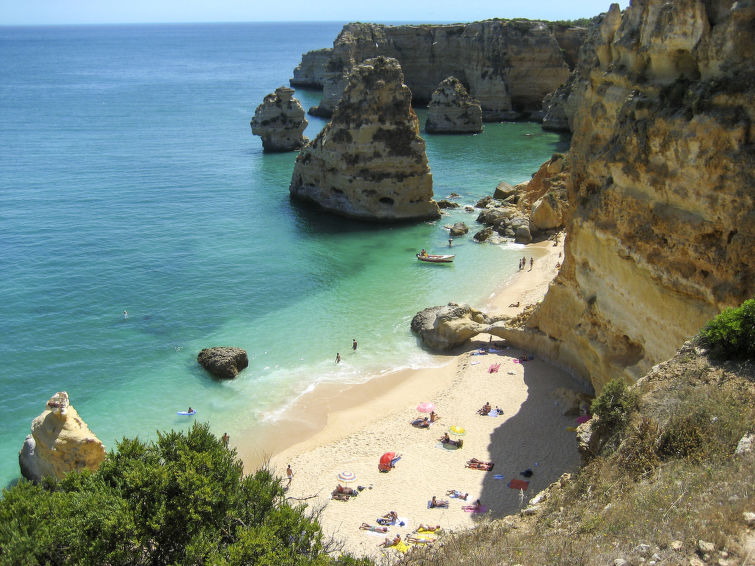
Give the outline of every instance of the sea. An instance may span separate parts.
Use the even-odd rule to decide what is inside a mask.
[[[515,273],[523,250],[518,244],[475,244],[476,215],[463,209],[494,190],[501,180],[514,184],[527,180],[552,153],[565,150],[569,141],[532,123],[488,123],[479,136],[424,135],[437,200],[455,193],[461,206],[436,221],[383,226],[346,220],[292,203],[288,189],[296,153],[264,154],[248,123],[265,95],[286,84],[305,51],[330,46],[344,23],[278,23],[0,27],[0,486],[9,486],[19,478],[18,453],[34,419],[56,391],[67,391],[75,409],[110,450],[124,437],[153,440],[157,431],[186,429],[194,419],[209,423],[214,433],[236,435],[275,425],[301,396],[323,384],[359,384],[399,369],[433,367],[443,360],[424,350],[410,331],[410,319],[425,307],[456,301],[480,306]],[[250,366],[232,381],[215,380],[196,363],[199,350],[222,344],[246,349]],[[465,221],[471,232],[453,242],[454,264],[425,265],[414,258],[419,248],[438,253],[448,252],[448,224]],[[306,109],[318,103],[320,91],[297,89],[296,96]],[[327,121],[310,116],[306,135],[313,139]],[[195,418],[176,415],[190,406],[198,410]],[[423,124],[426,110],[416,109]]]

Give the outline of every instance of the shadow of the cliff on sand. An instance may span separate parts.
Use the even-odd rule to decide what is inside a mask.
[[[524,382],[527,389],[526,398],[515,415],[503,415],[506,419],[491,435],[489,449],[491,459],[495,464],[493,472],[486,472],[480,497],[481,502],[490,509],[489,517],[497,518],[516,513],[536,494],[558,479],[564,473],[577,471],[580,462],[574,430],[576,416],[562,416],[563,409],[552,394],[555,389],[564,388],[587,392],[591,389],[589,385],[578,381],[565,372],[541,360],[535,359],[522,363]],[[511,348],[497,355],[503,362],[527,353]],[[501,379],[514,378],[501,368]],[[525,484],[516,482],[510,487],[511,480],[529,482]],[[518,487],[525,485],[527,489],[519,491]]]

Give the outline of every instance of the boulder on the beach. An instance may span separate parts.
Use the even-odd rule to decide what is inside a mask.
[[[22,476],[37,483],[47,476],[60,480],[70,471],[86,469],[95,470],[105,458],[106,452],[104,445],[91,431],[70,403],[67,392],[58,392],[47,402],[46,409],[32,421],[31,432],[26,438],[19,454],[19,464]]]
[[[492,318],[481,311],[475,309],[466,304],[449,303],[445,305],[426,308],[415,315],[411,323],[411,331],[420,337],[424,345],[435,351],[446,351],[463,344],[480,333],[488,331],[493,323],[503,319],[501,318]]]
[[[201,350],[197,358],[198,363],[206,370],[214,376],[219,378],[228,379],[232,379],[236,377],[240,371],[248,366],[248,357],[246,351],[240,348],[234,347],[212,347]]]

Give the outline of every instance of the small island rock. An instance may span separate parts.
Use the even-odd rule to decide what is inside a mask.
[[[285,152],[299,149],[306,144],[309,139],[302,135],[308,123],[305,117],[305,113],[299,101],[293,97],[294,90],[288,87],[280,86],[274,93],[268,94],[257,108],[251,122],[252,133],[262,138],[264,152]]]
[[[289,191],[293,198],[313,203],[328,211],[341,215],[365,220],[384,221],[435,219],[440,218],[440,210],[433,199],[432,178],[425,150],[425,142],[419,135],[419,121],[411,105],[411,92],[404,83],[403,73],[395,58],[377,57],[356,66],[349,75],[348,84],[329,122],[313,141],[303,148],[296,160]]]
[[[482,123],[482,110],[479,102],[471,97],[461,82],[454,77],[448,77],[442,81],[433,93],[429,104],[425,132],[430,133],[460,134],[481,132],[483,128]]]
[[[201,350],[197,358],[198,363],[207,371],[216,377],[226,379],[232,379],[236,377],[240,371],[248,366],[248,357],[246,351],[240,348],[234,347],[212,347]]]

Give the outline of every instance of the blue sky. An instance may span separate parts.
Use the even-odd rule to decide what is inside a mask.
[[[518,18],[558,20],[593,16],[608,9],[611,3],[607,0],[582,0],[575,2],[560,0],[509,0],[461,2],[457,0],[337,0],[333,1],[291,0],[276,2],[253,0],[0,0],[0,25],[72,24],[89,23],[124,23],[296,21],[433,22],[463,22],[493,18]],[[630,0],[618,2],[623,10]]]

